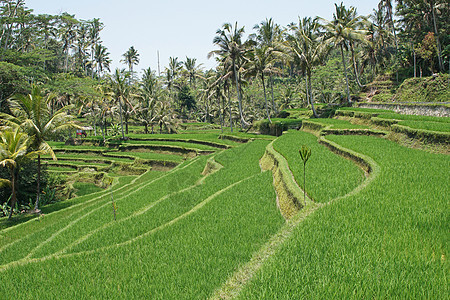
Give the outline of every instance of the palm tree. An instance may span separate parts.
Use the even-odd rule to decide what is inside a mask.
[[[131,78],[133,75],[133,66],[139,64],[139,54],[135,48],[133,47],[135,46],[131,46],[122,56],[123,56],[123,60],[122,58],[121,62],[125,63],[128,67]]]
[[[390,0],[380,0],[378,7],[379,11],[381,12],[385,11],[385,15],[386,23],[391,29],[394,37],[396,51],[398,51],[398,44],[396,32],[395,27],[395,23],[393,17],[393,8],[392,1]]]
[[[248,52],[247,43],[242,43],[242,37],[244,33],[244,27],[238,27],[237,21],[233,27],[230,23],[225,23],[222,28],[217,30],[213,42],[215,44],[219,47],[219,50],[214,50],[209,53],[207,57],[217,56],[220,58],[221,62],[224,66],[228,65],[231,66],[231,71],[234,75],[234,80],[238,99],[241,127],[243,128],[249,125],[245,120],[242,107],[242,99],[241,90],[239,82],[240,82],[239,67],[243,65],[245,52]]]
[[[192,87],[192,86],[195,82],[196,78],[200,77],[199,72],[200,72],[200,68],[202,64],[196,65],[197,58],[190,58],[186,56],[186,60],[184,63],[184,65],[188,74],[189,82],[190,86]]]
[[[169,101],[160,101],[156,103],[158,103],[157,114],[155,117],[155,121],[156,121],[160,128],[160,135],[164,126],[167,129],[169,133],[175,132],[176,134],[175,126],[176,124],[174,120],[175,120]]]
[[[274,56],[274,50],[270,47],[266,45],[262,45],[262,46],[254,48],[253,51],[249,52],[249,56],[250,58],[248,62],[249,66],[246,71],[247,72],[257,77],[259,76],[261,80],[263,88],[263,92],[265,101],[265,105],[267,117],[270,123],[271,122],[266,92],[265,75],[272,74],[278,70],[274,66],[275,61]]]
[[[266,46],[273,49],[276,49],[276,45],[280,42],[281,36],[281,31],[280,26],[273,22],[272,18],[267,19],[259,24],[255,25],[253,29],[257,30],[258,35],[254,35],[254,37],[257,41],[259,46]],[[272,102],[272,108],[275,113],[277,113],[277,108],[275,104],[274,98],[273,85],[273,74],[269,72],[269,77],[271,90]]]
[[[356,8],[352,7],[347,10],[342,2],[339,6],[335,4],[336,11],[333,14],[333,21],[329,21],[322,19],[325,23],[324,27],[327,32],[327,43],[339,47],[340,49],[346,84],[347,102],[351,103],[349,87],[349,83],[345,61],[344,53],[344,49],[347,51],[352,41],[357,40],[363,41],[368,31],[359,28],[363,27],[364,23],[362,18],[356,15]]]
[[[301,19],[299,17],[299,21],[298,25],[291,25],[290,27],[292,34],[287,35],[287,43],[289,47],[289,52],[293,60],[298,62],[306,75],[307,82],[306,87],[306,93],[315,117],[317,117],[317,114],[315,110],[312,89],[312,70],[323,62],[329,50],[326,44],[322,42],[322,38],[318,36],[318,30],[319,26],[318,19],[305,18]]]
[[[94,63],[94,61],[98,63],[97,59],[96,58],[97,48],[100,44],[100,35],[99,37],[100,31],[104,29],[103,23],[100,22],[100,19],[96,18],[92,19],[94,20],[88,21],[89,27],[88,31],[88,35],[91,51],[91,62]],[[94,75],[93,67],[92,68],[92,79]]]
[[[8,99],[8,104],[13,115],[4,114],[0,114],[0,118],[2,118],[9,127],[15,128],[18,126],[31,137],[31,149],[39,150],[38,157],[37,192],[35,207],[36,212],[39,208],[40,192],[40,186],[41,164],[40,155],[44,153],[50,154],[55,161],[56,157],[51,147],[46,141],[58,133],[67,129],[71,129],[77,127],[73,121],[74,117],[67,114],[67,111],[73,106],[65,106],[52,114],[49,108],[47,98],[42,95],[41,89],[34,84],[31,89],[31,93],[27,95],[17,94]]]
[[[112,89],[113,98],[115,99],[118,104],[120,113],[120,117],[122,137],[123,141],[125,138],[124,133],[123,110],[123,106],[129,104],[128,97],[130,93],[130,88],[126,81],[130,77],[130,73],[126,72],[123,68],[122,70],[116,69],[113,75],[109,77],[109,83]]]
[[[31,140],[29,136],[26,133],[20,132],[20,127],[16,127],[14,131],[5,130],[0,133],[0,165],[10,169],[10,180],[2,180],[2,182],[10,186],[12,191],[10,204],[11,208],[9,215],[9,220],[12,216],[13,210],[17,200],[16,194],[17,172],[21,163],[26,159],[32,158],[39,154],[45,153],[41,151],[29,151],[29,147]]]
[[[66,13],[63,13],[60,18],[61,25],[60,33],[61,39],[63,43],[62,49],[65,54],[65,60],[64,67],[66,73],[68,70],[69,52],[73,45],[72,44],[76,36],[76,27],[79,22],[75,17],[75,15],[71,15]]]
[[[153,132],[153,125],[156,119],[157,115],[158,85],[158,81],[155,72],[149,68],[144,71],[142,78],[141,88],[139,98],[139,106],[137,112],[137,119],[144,124],[144,133],[147,134],[148,132],[148,126],[152,126],[152,134]]]
[[[110,52],[108,52],[106,47],[100,44],[96,44],[94,50],[94,58],[98,75],[100,78],[104,69],[106,69],[110,72],[110,66],[111,60],[109,57]]]
[[[106,122],[106,118],[108,113],[111,113],[112,106],[111,104],[112,94],[109,90],[109,87],[106,85],[99,85],[95,88],[98,94],[98,97],[95,102],[96,104],[95,110],[97,110],[100,116],[101,124],[100,128],[101,127],[103,139],[104,143],[106,139],[105,136],[107,132]]]

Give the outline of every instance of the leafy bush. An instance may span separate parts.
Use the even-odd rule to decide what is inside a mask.
[[[271,135],[278,136],[282,135],[283,131],[290,129],[296,129],[301,127],[302,121],[301,119],[291,119],[273,118],[271,123],[266,119],[254,122],[254,129],[261,134],[266,134]]]
[[[30,199],[36,199],[37,175],[37,161],[32,160],[22,164],[18,174],[17,187],[17,201],[18,205],[26,205],[30,203]],[[49,176],[45,165],[41,165],[41,191],[47,187],[51,187],[48,182]],[[0,188],[0,205],[8,201],[9,197],[11,194],[11,189],[8,187]],[[0,167],[0,178],[5,178],[9,179],[9,172],[6,168]]]
[[[450,99],[450,75],[446,74],[440,74],[434,78],[434,76],[419,78],[411,78],[407,79],[402,83],[397,91],[396,96],[396,101],[405,102],[448,102],[448,99]]]

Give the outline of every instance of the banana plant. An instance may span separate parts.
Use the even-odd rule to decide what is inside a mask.
[[[299,151],[300,156],[303,162],[304,168],[304,183],[303,187],[304,193],[304,202],[306,207],[306,164],[311,155],[311,149],[306,146],[307,145],[302,145],[301,149]]]

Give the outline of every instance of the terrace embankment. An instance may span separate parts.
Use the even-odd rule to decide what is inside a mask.
[[[285,134],[285,142],[276,143],[278,140],[271,143],[266,147],[266,151],[260,162],[262,168],[273,170],[273,183],[277,194],[278,206],[284,218],[289,219],[311,203],[325,203],[346,195],[361,186],[373,171],[376,164],[369,158],[333,143],[319,134],[317,138],[305,132]],[[295,141],[307,144],[313,148],[313,162],[310,170],[309,185],[307,192],[308,197],[304,201],[304,192],[298,183],[303,182],[302,172],[299,167],[301,163],[297,157],[296,145],[291,144]],[[327,176],[330,172],[338,176]],[[352,162],[346,162],[348,158]],[[277,147],[273,148],[275,142]],[[335,177],[340,177],[336,181]],[[346,182],[342,185],[342,180]]]

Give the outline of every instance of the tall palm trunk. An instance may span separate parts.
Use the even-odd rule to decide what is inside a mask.
[[[38,163],[37,168],[38,166],[37,175],[37,189],[36,200],[34,209],[35,211],[39,209],[40,193],[40,188],[41,170],[41,157],[42,156],[38,155]]]
[[[103,142],[105,142],[106,138],[105,140],[106,129],[107,131],[106,124],[106,118],[103,118],[103,127],[101,124],[100,126],[102,129]]]
[[[241,128],[244,128],[246,124],[245,120],[244,119],[242,108],[242,100],[240,92],[238,80],[238,76],[235,62],[233,60],[233,66],[235,78],[235,82],[238,99],[238,105],[239,109],[240,117]]]
[[[91,109],[93,117],[93,122],[94,136],[97,136],[96,123],[96,117],[95,119],[94,109],[92,105],[91,108]]]
[[[347,103],[350,104],[351,102],[349,88],[349,83],[348,79],[346,66],[345,62],[344,53],[343,45],[341,43],[340,47],[342,60],[344,72],[345,77],[346,81],[346,85],[347,99]]]
[[[10,169],[11,175],[11,190],[12,188],[11,203],[10,201],[11,207],[8,219],[11,219],[16,201],[16,192],[15,181],[16,183],[15,176],[15,168],[11,167]]]
[[[417,74],[416,69],[417,69],[416,64],[416,55],[414,47],[414,43],[412,43],[413,56],[414,68],[414,78],[418,77],[415,75],[417,75],[416,72]]]
[[[119,97],[119,103],[120,117],[121,127],[122,137],[123,141],[125,138],[124,133],[123,120],[123,116],[122,105]]]
[[[311,77],[311,73],[309,70],[307,73],[309,87],[309,91],[310,95],[309,94],[310,103],[313,113],[314,117],[317,118],[318,116],[315,109],[314,104],[312,90]]]
[[[437,28],[435,12],[434,5],[434,0],[431,0],[430,2],[432,13],[433,22],[436,40],[436,42],[438,50],[438,56],[439,70],[442,71],[443,69],[441,49],[441,46],[439,38],[439,34]]]
[[[274,94],[273,85],[274,87],[273,81],[273,77],[274,76],[270,75],[271,92],[272,100],[272,104],[273,110],[277,115],[278,111],[274,101]]]
[[[310,95],[309,94],[308,79],[308,78],[309,77],[305,76],[305,82],[306,98],[306,103],[308,104],[310,102],[309,99]],[[303,74],[305,75],[307,74]]]
[[[230,89],[228,89],[228,103],[229,107],[230,121],[230,125],[231,133],[233,132],[233,128],[232,115],[231,100]]]
[[[264,75],[265,74],[261,73],[261,77],[263,88],[264,95],[265,101],[265,105],[266,109],[267,117],[269,121],[269,123],[273,123],[272,122],[270,118],[270,116],[269,109],[267,99],[265,85]]]
[[[358,69],[356,64],[356,60],[353,45],[353,43],[350,43],[351,54],[352,56],[353,68],[355,76],[356,81],[360,89],[364,87],[360,82],[358,74]]]
[[[223,125],[224,121],[223,119],[223,115],[220,105],[220,96],[218,93],[217,98],[217,103],[219,111],[219,115],[221,128],[221,132],[223,135]]]

